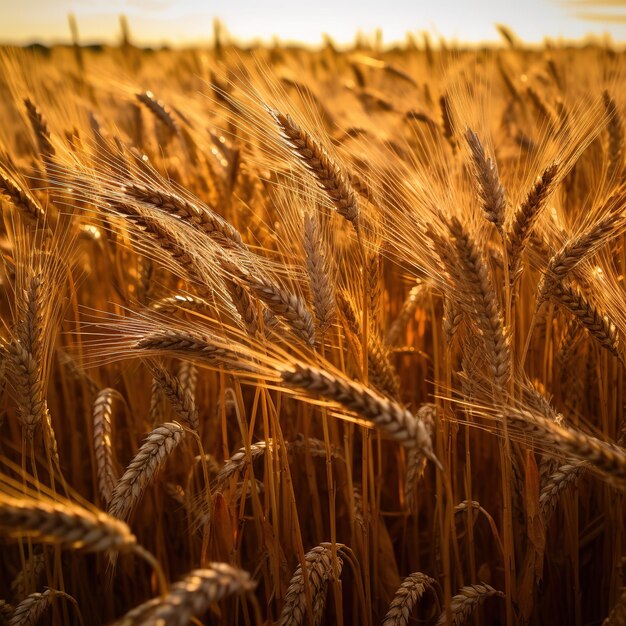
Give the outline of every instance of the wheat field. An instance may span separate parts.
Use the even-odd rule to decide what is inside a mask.
[[[0,187],[2,212],[0,282],[0,618],[5,624],[236,625],[614,625],[626,623],[623,571],[626,461],[624,406],[626,176],[624,158],[625,70],[622,52],[610,43],[524,45],[502,26],[504,46],[472,49],[416,37],[385,51],[363,36],[346,50],[329,40],[319,49],[283,45],[244,47],[218,35],[212,49],[140,50],[126,37],[120,46],[3,47],[0,56]]]

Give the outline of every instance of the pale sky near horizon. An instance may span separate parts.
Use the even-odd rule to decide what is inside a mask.
[[[322,33],[327,33],[340,43],[351,43],[358,29],[369,35],[381,26],[385,42],[402,40],[407,32],[429,31],[435,38],[440,36],[465,42],[496,41],[499,37],[494,24],[505,23],[524,41],[538,43],[545,37],[579,39],[589,34],[610,34],[615,42],[626,42],[626,12],[621,20],[583,20],[577,13],[605,14],[607,9],[592,7],[590,1],[583,7],[571,7],[576,1],[540,0],[318,0],[305,2],[299,0],[106,0],[0,0],[0,43],[53,42],[69,40],[68,13],[76,15],[81,42],[103,41],[110,42],[120,39],[119,15],[127,15],[134,42],[145,45],[207,43],[211,40],[213,18],[221,18],[230,34],[244,41],[259,38],[268,41],[275,35],[282,40],[295,40],[313,44],[320,42]]]

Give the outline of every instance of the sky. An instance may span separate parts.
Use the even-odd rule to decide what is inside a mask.
[[[144,45],[210,43],[214,17],[220,18],[230,34],[242,40],[263,39],[268,42],[276,35],[282,40],[319,43],[324,32],[340,43],[350,43],[359,29],[369,35],[381,26],[385,43],[403,40],[407,32],[429,31],[435,39],[439,36],[464,42],[498,41],[499,37],[494,23],[506,23],[523,41],[539,43],[544,37],[578,39],[589,33],[609,33],[616,42],[626,42],[626,11],[621,19],[609,21],[602,18],[608,12],[618,13],[622,7],[601,7],[589,0],[272,0],[0,0],[0,43],[55,42],[69,40],[68,13],[74,13],[82,42],[117,41],[120,32],[119,15],[127,15],[134,43]],[[596,19],[582,19],[579,15],[584,13]],[[604,0],[610,4],[620,4],[615,0]]]

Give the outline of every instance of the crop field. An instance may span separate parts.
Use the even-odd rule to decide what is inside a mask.
[[[119,46],[1,47],[0,62],[0,624],[19,625],[281,625],[626,625],[625,502],[626,171],[625,166],[626,65],[620,48],[605,42],[527,46],[503,26],[503,46],[468,48],[416,36],[391,49],[363,36],[344,49],[329,39],[318,49],[278,44],[244,47],[218,35],[210,49],[140,49],[125,38]]]

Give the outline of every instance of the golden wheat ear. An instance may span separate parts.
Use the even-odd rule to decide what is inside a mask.
[[[118,481],[111,495],[108,509],[109,515],[124,521],[128,520],[148,485],[154,478],[164,464],[171,453],[178,445],[182,439],[185,431],[181,425],[176,422],[162,424],[150,433]]]
[[[268,111],[276,123],[284,140],[303,165],[313,176],[319,185],[328,196],[338,213],[357,228],[359,223],[359,211],[355,193],[341,168],[330,156],[321,144],[295,122],[290,116],[268,106]]]
[[[460,626],[465,623],[477,606],[483,603],[488,598],[494,596],[504,598],[504,593],[495,589],[489,585],[485,584],[475,584],[466,586],[460,589],[459,593],[452,598],[451,603],[451,613],[454,626]],[[449,623],[446,611],[443,611],[437,622],[437,626],[444,626]]]
[[[420,572],[415,572],[406,577],[396,592],[383,622],[383,626],[406,626],[409,622],[411,613],[425,592],[430,589],[435,589],[436,581],[432,578]]]
[[[22,600],[14,609],[7,623],[10,626],[25,626],[38,623],[52,603],[56,599],[63,599],[69,602],[73,607],[77,611],[80,623],[84,624],[77,602],[72,596],[62,591],[48,589],[42,593],[36,592],[31,594]]]
[[[102,512],[91,512],[77,505],[52,502],[43,502],[24,497],[13,497],[2,494],[0,498],[0,531],[6,534],[31,538],[35,542],[55,544],[67,548],[71,548],[88,552],[125,551],[134,550],[137,544],[136,539],[126,524]]]
[[[115,622],[114,626],[155,626],[159,624],[168,624],[174,626],[186,626],[192,618],[201,618],[210,606],[228,596],[243,594],[254,590],[256,584],[247,572],[225,563],[209,562],[205,568],[193,570],[182,579],[174,584],[164,596],[150,600],[128,612],[125,616]]]
[[[343,560],[338,556],[333,556],[343,548],[342,544],[337,544],[333,553],[333,545],[329,543],[322,543],[305,554],[304,561],[304,568],[301,563],[295,571],[290,581],[285,598],[285,602],[279,620],[280,626],[294,626],[305,623],[306,614],[311,611],[312,620],[314,624],[320,624],[322,619],[326,601],[328,583],[332,578],[340,576],[343,564]]]

